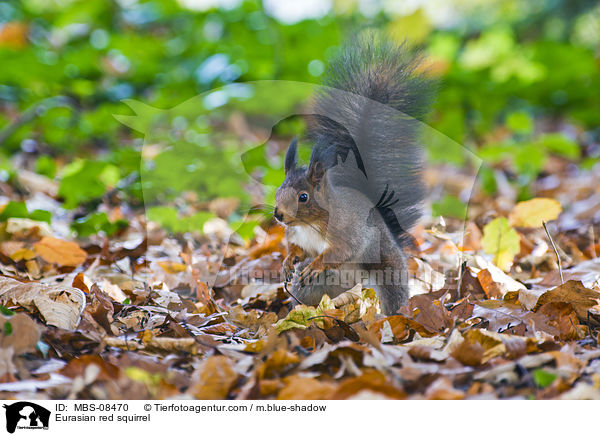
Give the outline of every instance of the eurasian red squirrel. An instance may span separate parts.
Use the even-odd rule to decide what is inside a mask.
[[[307,135],[313,146],[308,167],[299,166],[297,159],[297,139],[291,142],[285,158],[285,180],[277,191],[274,217],[286,227],[288,254],[284,262],[284,274],[292,283],[291,292],[295,299],[305,304],[317,305],[324,293],[334,297],[359,282],[376,290],[384,313],[393,315],[408,299],[406,255],[403,250],[410,239],[408,232],[420,217],[425,188],[421,175],[423,160],[417,132],[420,120],[427,112],[433,95],[433,81],[422,72],[420,55],[404,45],[396,45],[375,34],[371,33],[346,45],[328,66],[323,86],[316,95]],[[346,283],[340,282],[346,276]]]

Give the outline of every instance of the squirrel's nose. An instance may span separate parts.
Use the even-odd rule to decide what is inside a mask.
[[[281,222],[282,222],[283,218],[283,215],[280,213],[279,212],[277,208],[275,207],[273,214],[276,219],[277,220]]]

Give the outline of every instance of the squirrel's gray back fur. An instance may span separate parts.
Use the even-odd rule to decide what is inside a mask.
[[[349,42],[329,64],[322,87],[316,96],[314,104],[314,116],[309,124],[308,135],[315,143],[310,162],[320,161],[328,170],[348,158],[349,153],[353,154],[360,172],[352,171],[343,181],[337,176],[338,181],[368,197],[376,210],[380,213],[390,231],[399,245],[403,245],[408,237],[406,233],[420,217],[425,188],[421,176],[423,161],[422,148],[418,142],[419,121],[428,111],[433,95],[433,81],[417,71],[420,65],[420,57],[417,52],[402,45],[398,46],[373,33]]]

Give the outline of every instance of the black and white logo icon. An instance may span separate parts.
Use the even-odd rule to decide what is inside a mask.
[[[9,433],[14,433],[16,429],[48,429],[51,412],[43,407],[31,402],[21,401],[8,405],[4,405],[6,417],[6,428]]]

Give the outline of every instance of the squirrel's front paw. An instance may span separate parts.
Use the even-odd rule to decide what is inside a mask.
[[[326,269],[322,261],[318,258],[316,258],[303,269],[300,273],[298,277],[299,282],[307,285],[311,283],[315,280],[317,276],[326,270]]]
[[[286,282],[290,282],[293,276],[293,274],[295,270],[295,264],[299,261],[299,257],[295,255],[289,255],[284,259],[283,264],[283,273],[284,279]]]

